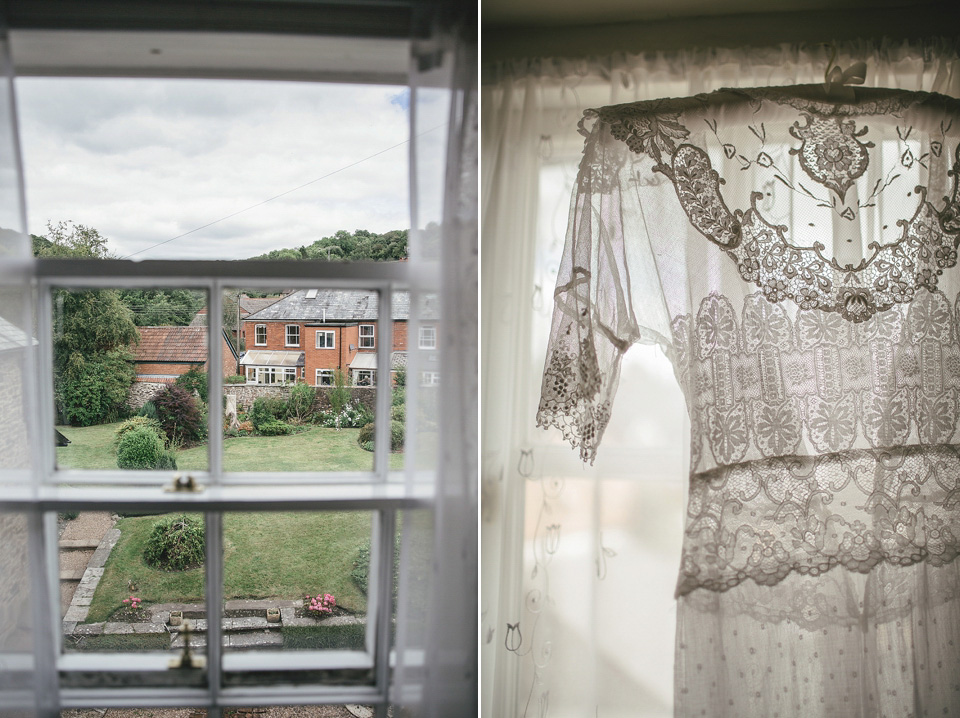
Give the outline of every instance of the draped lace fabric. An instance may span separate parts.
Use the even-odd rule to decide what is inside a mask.
[[[858,88],[853,99],[834,100],[813,86],[720,91],[685,99],[635,103],[588,111],[580,125],[586,139],[558,281],[538,422],[558,427],[586,461],[593,461],[612,408],[622,354],[635,342],[659,343],[671,360],[685,396],[691,424],[690,490],[680,574],[676,703],[678,715],[835,716],[960,715],[960,407],[960,269],[956,268],[960,229],[960,101],[934,94]]]

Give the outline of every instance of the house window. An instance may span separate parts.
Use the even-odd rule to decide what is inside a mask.
[[[421,374],[421,386],[437,386],[440,382],[440,373],[435,371],[423,371]]]
[[[316,333],[316,349],[335,349],[335,332],[332,330],[318,330]]]
[[[374,331],[375,324],[361,324],[359,327],[359,348],[364,349],[371,349],[375,348]]]
[[[223,381],[220,370],[210,372],[210,394],[217,399],[217,411],[210,410],[207,444],[194,449],[209,456],[209,469],[188,476],[201,490],[181,496],[166,492],[175,475],[166,469],[135,476],[122,470],[72,471],[69,490],[53,456],[52,382],[42,382],[36,393],[22,391],[22,412],[2,412],[0,435],[10,426],[25,423],[18,417],[39,415],[36,425],[37,440],[29,443],[30,468],[11,470],[9,460],[0,469],[3,484],[22,477],[41,489],[4,496],[4,511],[23,511],[31,580],[22,591],[43,587],[33,599],[39,606],[36,615],[53,615],[58,609],[56,511],[127,509],[155,515],[182,505],[204,517],[206,549],[201,588],[189,597],[203,602],[206,629],[196,646],[207,663],[202,669],[170,670],[168,650],[173,631],[149,635],[162,641],[162,651],[141,650],[141,641],[124,641],[121,655],[109,656],[100,650],[64,652],[64,631],[76,621],[49,621],[31,637],[39,652],[31,662],[42,690],[41,713],[52,716],[61,706],[91,708],[103,705],[185,705],[210,708],[219,716],[220,706],[263,705],[294,700],[309,705],[337,702],[374,705],[383,716],[396,696],[424,701],[423,714],[458,715],[469,712],[475,699],[468,696],[469,677],[450,687],[450,694],[466,696],[442,707],[431,684],[418,676],[438,675],[440,666],[433,646],[402,640],[403,606],[434,635],[450,625],[420,608],[434,601],[411,599],[392,582],[395,546],[401,546],[405,566],[413,563],[412,576],[429,574],[416,564],[426,556],[437,565],[471,568],[469,560],[450,562],[435,549],[459,544],[448,539],[431,544],[434,533],[426,525],[445,510],[452,519],[435,525],[469,527],[471,506],[435,501],[430,492],[407,492],[403,485],[387,486],[396,475],[395,460],[405,457],[390,455],[389,392],[380,392],[374,407],[378,439],[371,455],[371,471],[339,466],[328,468],[322,460],[286,480],[279,465],[282,451],[267,452],[262,468],[239,471],[229,458],[237,441],[228,446],[222,430],[219,396]],[[339,514],[344,507],[371,515],[369,588],[359,600],[365,604],[365,621],[351,627],[351,635],[359,635],[361,645],[333,651],[225,650],[227,623],[220,620],[230,591],[226,578],[232,577],[229,556],[239,553],[228,532],[230,523],[255,524],[262,515],[272,512]],[[364,263],[345,277],[334,262],[296,262],[280,269],[268,260],[141,263],[135,272],[122,262],[67,267],[66,263],[32,262],[24,271],[26,280],[32,281],[41,306],[49,307],[58,287],[97,288],[107,275],[118,286],[135,289],[182,276],[193,287],[203,287],[210,298],[209,313],[211,367],[223,363],[219,335],[224,324],[223,288],[236,282],[259,288],[281,280],[284,287],[309,286],[321,281],[358,291],[374,289],[380,293],[379,321],[388,321],[392,298],[398,290],[426,291],[415,254],[410,262],[387,266]],[[428,460],[416,469],[431,481],[443,471],[445,480],[469,474],[466,463],[447,458],[441,467],[432,435],[467,436],[452,423],[434,422],[423,429],[431,452],[421,452]],[[431,581],[429,595],[447,596],[449,604],[465,606],[469,621],[472,597],[468,581],[451,580],[448,568]],[[43,371],[52,374],[53,311],[39,312],[37,342]],[[247,382],[269,385],[296,374],[296,367],[244,366]],[[404,83],[406,64],[393,62],[385,81]],[[29,709],[35,701],[28,691],[4,691],[4,699],[11,693]],[[267,347],[267,324],[257,324],[254,346]],[[443,404],[444,414],[458,418],[459,394]],[[300,326],[294,326],[295,338],[286,327],[285,344],[300,347]],[[374,349],[374,324],[369,324],[362,347]],[[375,370],[359,371],[358,380],[374,385]],[[381,347],[381,363],[389,363],[389,339]],[[329,589],[325,582],[311,582],[309,592]],[[319,72],[311,66],[305,75],[290,71],[300,81]],[[244,69],[233,70],[226,63],[223,72],[243,77]],[[34,358],[29,342],[21,351],[27,360]],[[404,542],[394,540],[401,517]],[[468,442],[453,440],[447,454]],[[317,564],[310,551],[303,552],[304,561]],[[124,588],[140,578],[123,576]],[[363,78],[378,77],[377,71],[364,70]],[[421,553],[406,550],[408,545],[425,547]],[[467,655],[466,668],[470,668],[469,650],[456,650]],[[336,76],[352,77],[344,67]],[[300,600],[299,591],[283,596]],[[213,42],[213,57],[222,43]],[[105,491],[97,487],[106,484],[116,488]],[[440,61],[431,55],[431,69]],[[335,38],[321,38],[323,43],[336,42]],[[456,167],[444,173],[456,176]],[[438,68],[447,69],[445,57]],[[457,674],[472,675],[458,667]],[[30,302],[29,288],[22,295]],[[266,35],[253,40],[271,41]],[[409,392],[415,399],[417,386]],[[282,681],[284,671],[292,677]],[[0,656],[6,668],[7,655]]]
[[[421,326],[419,329],[419,349],[436,349],[436,328],[432,326]]]
[[[299,325],[285,325],[285,346],[300,346],[300,329]]]
[[[334,386],[334,371],[327,369],[316,369],[316,386]]]
[[[296,368],[285,368],[283,371],[283,381],[292,383],[296,381],[297,373]]]
[[[376,386],[376,370],[370,369],[358,369],[352,371],[353,385],[357,387],[372,387]]]

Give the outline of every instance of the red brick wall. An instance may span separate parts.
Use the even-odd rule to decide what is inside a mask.
[[[293,322],[276,320],[268,321],[244,321],[247,350],[268,350],[303,351],[305,355],[305,382],[315,385],[317,369],[346,369],[359,351],[359,323],[347,326],[307,326],[307,322]],[[393,328],[393,351],[405,351],[407,347],[407,321],[395,321]],[[321,329],[335,331],[335,349],[316,349],[316,331]],[[285,345],[285,327],[289,324],[297,324],[300,328],[300,345],[295,347]],[[255,344],[255,324],[265,324],[267,331],[267,344],[259,346]],[[375,343],[379,333],[375,330]],[[376,348],[366,351],[375,352]]]
[[[192,368],[201,366],[200,364],[188,363],[135,363],[135,370],[137,375],[151,374],[154,375],[160,374],[167,375],[182,375]],[[144,381],[152,381],[150,378]]]
[[[224,336],[221,334],[222,349],[222,369],[224,377],[234,375],[238,373],[238,361],[234,355],[231,347]]]

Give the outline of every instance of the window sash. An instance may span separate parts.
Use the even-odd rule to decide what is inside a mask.
[[[285,346],[293,346],[300,347],[300,329],[299,325],[293,324],[285,325]],[[295,341],[290,341],[292,336]]]
[[[316,369],[315,378],[315,386],[334,386],[334,370],[324,369]]]
[[[370,349],[375,348],[375,340],[374,325],[370,324],[359,324],[359,348],[364,349]]]
[[[436,329],[432,326],[421,326],[419,329],[419,336],[418,347],[421,349],[436,349]]]
[[[265,324],[257,324],[255,327],[255,346],[265,346],[267,343],[267,329]]]
[[[3,503],[41,515],[62,506],[79,511],[122,505],[159,509],[204,511],[208,525],[207,616],[218,615],[222,597],[222,555],[212,556],[222,549],[222,538],[210,533],[219,533],[224,510],[256,511],[279,510],[319,511],[357,509],[378,511],[375,525],[380,533],[395,526],[394,512],[405,506],[425,508],[430,503],[411,494],[402,472],[388,471],[388,438],[377,437],[373,471],[326,475],[303,472],[289,476],[278,474],[232,475],[222,470],[222,434],[217,419],[211,419],[209,470],[191,473],[206,490],[200,494],[178,495],[162,492],[163,472],[82,472],[54,468],[52,432],[40,494],[26,484],[21,495],[5,496]],[[95,287],[182,286],[205,288],[210,298],[210,324],[208,354],[211,366],[220,366],[220,342],[216,342],[222,322],[221,292],[225,286],[270,284],[252,265],[243,276],[226,276],[226,266],[203,265],[213,276],[190,276],[195,263],[176,263],[184,274],[171,276],[168,263],[141,263],[137,276],[123,272],[131,263],[108,260],[97,263],[97,277],[69,270],[60,274],[58,262],[38,262],[40,301],[38,338],[44,355],[41,392],[45,424],[52,431],[52,294],[55,288],[78,289]],[[210,680],[219,685],[221,670],[246,670],[347,667],[357,662],[354,651],[345,657],[333,653],[291,652],[282,656],[261,651],[244,657],[221,655],[219,622],[211,620],[208,624],[208,653]],[[105,671],[127,658],[129,669],[151,671],[166,666],[153,663],[155,656],[136,654],[56,654],[57,670]],[[366,647],[362,661],[382,664],[384,613],[390,606],[388,587],[370,585]],[[342,274],[336,283],[343,288],[374,286],[380,295],[380,317],[388,317],[395,278],[343,280]],[[376,703],[384,701],[385,682],[375,689],[340,687],[337,702],[360,702]],[[222,393],[223,378],[216,370],[210,374],[208,401]],[[59,624],[55,570],[50,576],[51,615],[56,614],[55,627]],[[378,395],[374,415],[389,416],[390,398],[387,392]],[[39,543],[49,547],[48,566],[57,566],[56,537],[49,536]],[[315,685],[296,695],[317,700],[327,688]],[[246,367],[247,375],[261,377],[264,370],[276,375],[273,367]],[[269,687],[250,688],[257,696],[271,695]],[[386,343],[378,352],[378,361],[389,361]],[[372,556],[371,569],[381,557],[382,546]],[[110,489],[96,489],[90,484],[116,484]],[[296,376],[296,368],[286,368],[282,376]],[[389,320],[382,320],[388,338],[392,329]],[[204,692],[198,705],[208,704],[209,694]],[[233,695],[230,689],[218,689],[219,695]],[[90,705],[89,693],[77,705]],[[185,695],[194,689],[179,688],[177,694]],[[162,268],[164,277],[149,271]],[[372,273],[383,273],[382,269],[371,266]],[[60,634],[56,630],[54,639],[59,646]],[[391,529],[388,551],[393,550]],[[389,430],[388,420],[378,424]],[[111,688],[110,696],[121,695]]]
[[[316,330],[316,349],[335,349],[335,330]]]

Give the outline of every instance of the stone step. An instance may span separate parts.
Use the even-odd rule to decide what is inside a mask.
[[[96,549],[100,544],[100,540],[82,539],[60,539],[58,545],[60,549]]]
[[[80,581],[82,578],[86,568],[77,568],[75,569],[60,569],[59,578],[62,581]]]
[[[225,618],[221,620],[221,627],[224,632],[241,632],[255,630],[276,630],[281,628],[282,624],[278,622],[271,623],[267,621],[265,617],[255,616],[249,617]],[[205,619],[185,619],[189,622],[194,633],[205,633],[208,628],[208,621]],[[180,626],[169,626],[171,632],[179,633],[181,628]]]
[[[222,643],[224,647],[238,649],[250,648],[279,647],[283,646],[283,637],[279,632],[262,631],[258,632],[234,633],[223,634]],[[207,638],[205,634],[191,636],[190,647],[199,649],[205,648],[207,644]],[[172,637],[171,644],[171,649],[181,649],[185,646],[182,634],[177,634]]]

